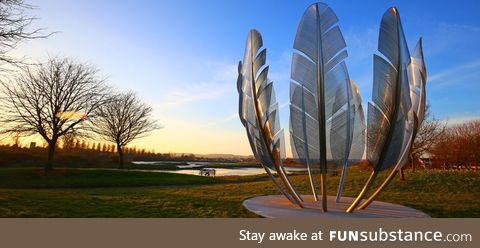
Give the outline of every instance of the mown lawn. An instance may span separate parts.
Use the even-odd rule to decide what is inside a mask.
[[[250,197],[268,194],[278,194],[272,183],[265,176],[209,178],[177,174],[99,169],[58,169],[46,175],[40,169],[0,169],[0,217],[7,217],[257,217],[242,207],[242,201]],[[406,205],[423,211],[434,217],[480,217],[480,172],[453,172],[419,171],[406,174],[407,181],[400,182],[396,181],[380,196],[379,200]],[[355,168],[350,170],[345,187],[345,195],[354,197],[370,173]],[[299,186],[301,192],[308,193],[308,182],[305,176],[299,175],[291,177],[295,184]],[[335,194],[338,177],[328,177],[328,193]]]
[[[152,186],[165,186],[202,185],[229,181],[220,177],[214,178],[193,176],[170,173],[165,173],[149,172],[130,170],[104,169],[56,169],[46,174],[44,170],[39,168],[32,169],[26,168],[13,168],[11,169],[0,169],[0,188],[84,188],[107,187],[129,187]]]

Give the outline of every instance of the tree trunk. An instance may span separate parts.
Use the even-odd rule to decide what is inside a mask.
[[[412,160],[411,165],[412,172],[415,172],[415,161],[416,157],[411,154],[410,157],[411,162]]]
[[[46,172],[47,171],[52,170],[53,168],[54,155],[56,146],[56,143],[57,139],[55,138],[48,142],[48,153],[47,162],[44,168]]]
[[[124,154],[122,148],[122,146],[118,144],[117,145],[117,150],[119,157],[119,169],[124,169]]]
[[[401,168],[399,172],[401,173],[399,173],[400,181],[405,181],[405,179],[404,170],[402,169]]]

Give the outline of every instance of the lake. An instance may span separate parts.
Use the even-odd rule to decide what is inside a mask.
[[[228,166],[229,165],[235,165],[239,163],[231,163],[225,162],[221,163],[215,162],[216,163],[208,162],[181,162],[181,163],[173,161],[153,161],[149,162],[139,161],[135,161],[134,164],[143,165],[147,165],[166,164],[171,164],[175,165],[176,169],[162,169],[158,167],[150,169],[141,168],[140,171],[161,172],[194,175],[199,176],[200,169],[215,169],[215,176],[246,176],[266,174],[265,170],[260,167],[248,167],[248,165],[245,167],[223,168],[213,167],[215,168],[210,168],[209,165],[216,164],[216,165],[221,164]],[[287,173],[296,172],[303,172],[306,170],[303,168],[297,168],[285,167]]]
[[[234,168],[230,169],[220,168],[215,168],[215,176],[247,176],[264,174],[266,173],[264,169],[262,168]],[[188,169],[183,169],[179,170],[151,170],[157,172],[162,172],[175,173],[182,174],[195,175],[199,176],[199,174],[200,170]]]

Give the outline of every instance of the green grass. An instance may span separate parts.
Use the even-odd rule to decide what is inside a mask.
[[[37,169],[0,169],[0,217],[7,217],[257,217],[242,207],[243,200],[255,196],[278,193],[273,184],[264,176],[208,178],[176,174],[96,169],[60,169],[46,175]],[[434,217],[480,217],[480,172],[459,172],[420,171],[406,174],[406,181],[396,181],[380,196],[379,200],[406,205],[423,211]],[[345,195],[353,196],[358,192],[368,176],[369,172],[351,169],[345,187]],[[308,193],[308,182],[305,176],[293,176],[292,179],[302,192]],[[334,194],[339,177],[330,177],[328,181],[328,193]]]
[[[110,169],[57,169],[45,175],[44,169],[0,169],[0,188],[84,188],[107,187],[129,187],[152,186],[171,186],[210,184],[226,181],[221,178],[198,177],[198,176],[169,173],[146,172]]]

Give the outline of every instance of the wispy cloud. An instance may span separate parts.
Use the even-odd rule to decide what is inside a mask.
[[[238,113],[234,113],[230,115],[225,117],[226,118],[221,119],[220,122],[228,122],[234,120],[238,118]]]
[[[425,51],[425,55],[428,56],[439,53],[444,53],[445,50],[453,49],[458,52],[463,49],[468,49],[472,46],[476,46],[479,38],[480,38],[480,28],[476,26],[454,23],[447,23],[443,22],[440,23],[428,33],[424,35],[425,47],[429,47]]]
[[[269,77],[276,85],[287,83],[290,81],[290,71],[292,51],[291,49],[287,49],[283,51],[282,51],[278,57],[270,58],[269,57],[268,63],[270,64]]]
[[[348,55],[349,55],[346,61],[348,66],[350,76],[357,84],[365,100],[367,95],[369,99],[370,90],[373,74],[372,75],[373,65],[372,60],[373,54],[377,52],[378,26],[365,27],[355,26],[344,29],[344,37],[347,44]]]
[[[463,116],[455,116],[455,117],[442,120],[443,123],[447,124],[447,127],[450,127],[461,124],[476,120],[480,120],[480,116],[473,116],[465,115]]]
[[[349,64],[349,66],[360,66],[365,67],[365,61],[371,62],[372,56],[377,50],[378,30],[377,26],[366,27],[368,28],[355,26],[345,29],[344,33],[344,38],[347,44],[348,54],[349,55],[347,61]]]
[[[165,92],[163,99],[161,99],[160,103],[165,108],[171,108],[194,102],[215,99],[221,96],[235,88],[234,82],[236,81],[237,67],[236,65],[232,64],[213,62],[207,62],[198,70],[209,72],[206,80],[198,82],[182,83],[178,86]]]
[[[238,113],[233,113],[231,114],[226,116],[220,119],[212,121],[202,125],[199,126],[203,127],[208,127],[215,126],[226,123],[231,122],[238,119],[239,118]],[[239,120],[238,122],[240,122]]]
[[[163,103],[167,107],[174,107],[180,105],[197,101],[204,100],[214,99],[227,91],[231,86],[229,85],[214,83],[197,83],[189,86],[183,86],[170,91],[165,97]]]
[[[279,108],[280,110],[284,108],[289,105],[289,101],[286,101],[282,103],[279,105]]]
[[[480,68],[480,59],[476,59],[478,60],[471,61],[454,67],[444,71],[439,72],[428,77],[428,83],[437,82],[445,83],[446,81],[450,81],[455,78],[453,78],[453,77],[465,75],[467,73],[473,72],[477,72]]]
[[[234,121],[234,120],[239,122],[240,124],[239,118],[238,120],[239,116],[238,112],[235,112],[211,122],[199,126],[206,127],[213,126]],[[279,104],[279,110],[281,110],[288,106],[289,105],[289,101],[282,102],[284,103]]]

